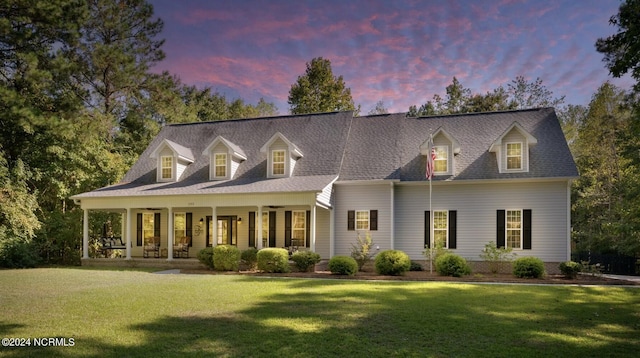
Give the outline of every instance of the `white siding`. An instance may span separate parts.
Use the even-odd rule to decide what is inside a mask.
[[[546,262],[561,262],[567,260],[567,224],[569,219],[567,215],[567,181],[556,182],[516,183],[503,182],[488,184],[445,184],[433,186],[432,210],[457,210],[457,248],[454,252],[472,261],[480,260],[479,255],[487,242],[496,242],[497,209],[532,209],[532,250],[515,250],[518,256],[536,256]],[[412,259],[423,259],[422,253],[424,249],[424,211],[429,210],[428,185],[425,181],[425,185],[397,186],[395,196],[395,248],[407,252]]]
[[[182,161],[178,161],[180,162],[176,163],[176,181],[180,180],[181,177],[187,167],[187,163]],[[175,162],[175,159],[174,160]]]
[[[315,252],[319,254],[322,259],[330,259],[330,211],[325,209],[317,208],[316,211],[316,237]]]
[[[380,251],[391,248],[392,229],[391,216],[391,191],[389,182],[378,184],[348,185],[336,184],[334,189],[335,193],[335,255],[350,255],[351,249],[351,245],[356,242],[358,231],[351,231],[347,230],[348,220],[347,216],[349,210],[378,210],[378,230],[374,231],[370,231],[374,246],[379,246]]]

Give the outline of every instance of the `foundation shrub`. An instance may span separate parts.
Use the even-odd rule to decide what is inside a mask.
[[[402,275],[411,268],[411,262],[409,256],[402,251],[396,250],[385,250],[378,254],[375,259],[375,268],[377,273],[383,275],[390,275],[395,276]]]
[[[579,272],[581,272],[582,268],[581,264],[576,262],[570,261],[566,261],[568,262],[563,262],[559,264],[559,269],[561,272],[565,277],[566,278],[571,279],[576,278]]]
[[[239,271],[239,262],[241,254],[239,249],[235,246],[231,245],[218,245],[213,249],[214,255],[214,269],[218,271]]]
[[[319,263],[321,258],[319,254],[311,251],[297,251],[292,255],[291,259],[295,264],[298,270],[302,272],[313,272],[316,264]]]
[[[257,256],[257,260],[258,270],[269,273],[285,273],[290,272],[289,259],[288,250],[281,248],[265,248],[258,251]]]
[[[436,270],[441,276],[447,276],[460,277],[471,274],[471,270],[470,266],[467,261],[463,258],[455,254],[451,253],[447,253],[438,257],[435,262]]]
[[[197,252],[197,257],[199,261],[210,269],[214,269],[214,263],[213,254],[214,252],[213,247],[207,247]]]
[[[410,267],[409,271],[422,271],[424,270],[423,266],[419,263],[412,260],[410,263]]]
[[[328,268],[333,274],[342,275],[347,275],[354,276],[358,270],[358,264],[354,258],[347,256],[335,256],[330,259],[328,264]]]
[[[241,253],[240,259],[243,264],[246,265],[249,270],[255,270],[257,267],[257,256],[258,250],[255,248],[250,248],[246,250],[243,250]]]
[[[513,273],[516,277],[521,278],[540,278],[544,276],[545,272],[544,267],[544,263],[539,258],[533,257],[523,257],[516,259],[513,263]]]

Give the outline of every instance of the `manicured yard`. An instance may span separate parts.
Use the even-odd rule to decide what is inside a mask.
[[[251,277],[232,275],[158,275],[146,272],[75,269],[0,270],[0,337],[41,338],[58,337],[75,339],[73,347],[17,348],[0,347],[0,356],[120,357],[210,356],[249,357],[263,356],[282,357],[349,357],[353,356],[478,357],[638,356],[640,349],[640,288],[453,284],[434,282],[379,282]]]

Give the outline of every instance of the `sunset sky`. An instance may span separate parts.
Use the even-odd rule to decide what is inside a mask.
[[[334,75],[342,75],[362,113],[366,115],[381,99],[389,112],[406,112],[410,105],[420,105],[438,94],[442,96],[454,77],[475,93],[485,93],[501,84],[505,86],[520,75],[531,81],[539,77],[555,96],[566,95],[566,104],[587,104],[598,87],[607,80],[627,90],[634,83],[629,76],[621,79],[611,79],[594,44],[598,38],[612,35],[618,30],[608,23],[610,17],[618,12],[619,0],[520,1],[516,0],[486,1],[456,1],[314,0],[300,1],[252,0],[196,1],[150,0],[156,15],[164,21],[164,29],[160,36],[165,39],[166,59],[154,67],[154,71],[166,70],[178,76],[185,84],[208,87],[223,94],[230,100],[238,98],[254,104],[261,98],[274,103],[282,115],[290,112],[287,97],[291,86],[305,70],[305,64],[316,56],[331,60]]]

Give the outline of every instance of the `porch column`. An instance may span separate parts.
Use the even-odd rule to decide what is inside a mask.
[[[311,208],[310,223],[309,222],[310,228],[310,250],[315,253],[316,235],[316,218],[317,206],[312,204]]]
[[[131,230],[131,209],[127,208],[125,213],[122,214],[122,222],[121,227],[122,233],[122,237],[124,237],[126,241],[126,259],[131,261],[132,257],[132,252],[131,254],[132,249]]]
[[[88,259],[89,257],[89,216],[88,209],[84,209],[83,212],[83,259]]]
[[[330,224],[329,222],[330,227],[330,231],[329,254],[329,258],[333,257],[335,254],[335,208],[331,208],[330,211]]]
[[[257,232],[256,238],[257,242],[256,243],[258,250],[259,250],[263,248],[263,239],[262,234],[263,230],[262,225],[263,224],[262,217],[262,206],[258,206],[258,208],[256,212]]]
[[[217,245],[217,240],[218,242],[217,235],[218,224],[217,217],[217,207],[213,206],[215,207],[212,207],[212,215],[213,229],[211,234],[212,238],[212,247],[218,246]]]
[[[167,221],[168,225],[167,240],[167,247],[168,253],[167,260],[173,260],[173,249],[174,243],[173,216],[172,207],[168,207],[168,216]]]

